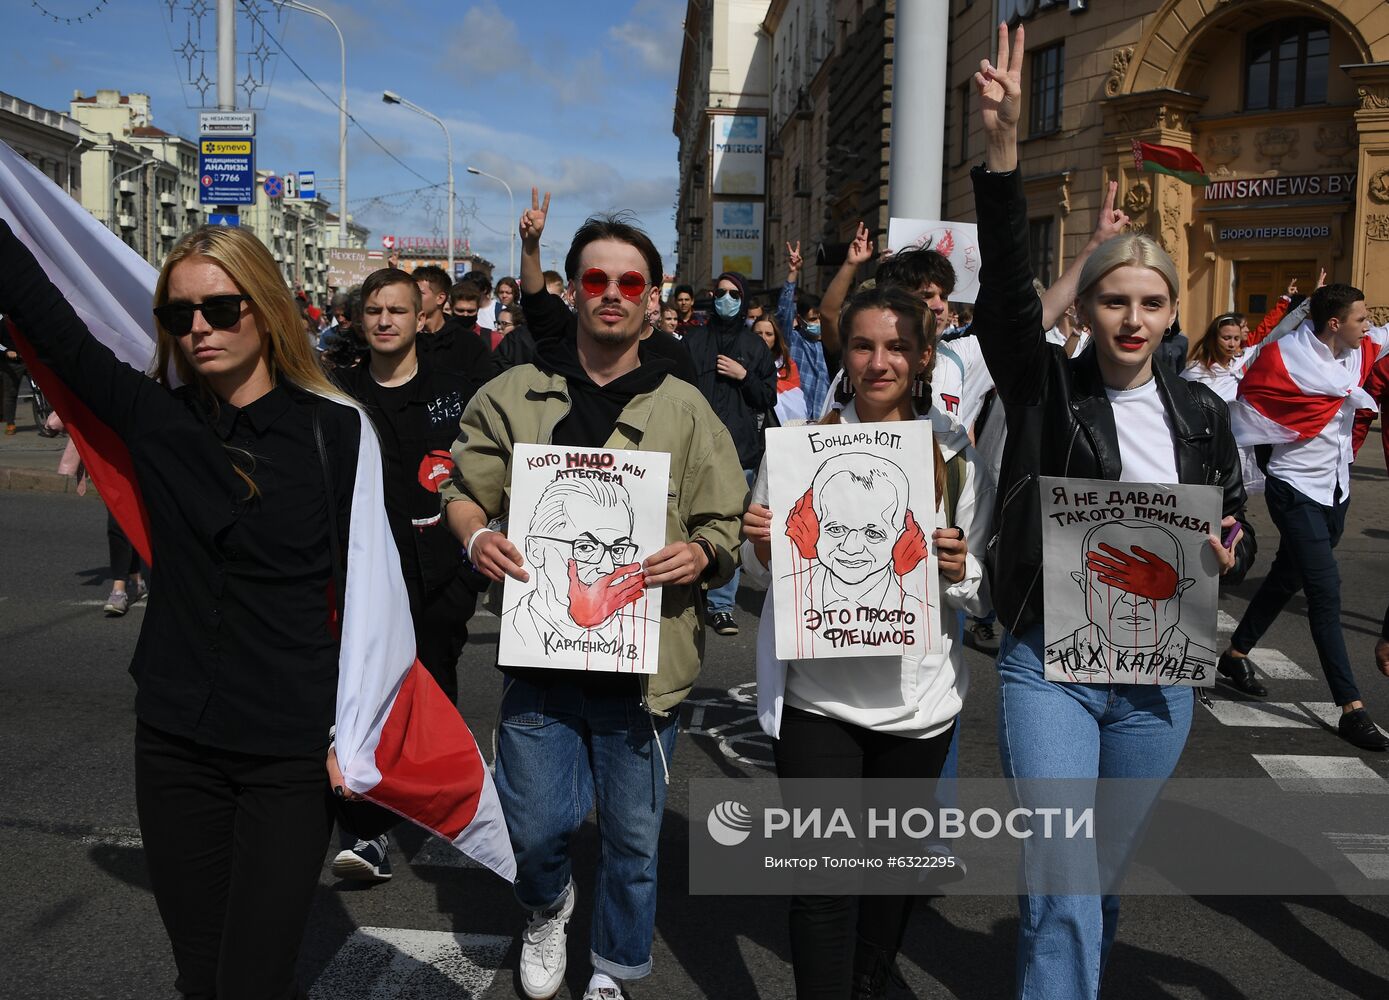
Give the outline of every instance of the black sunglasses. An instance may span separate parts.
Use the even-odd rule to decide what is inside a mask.
[[[240,294],[210,296],[201,303],[171,302],[154,308],[153,313],[163,327],[175,337],[182,337],[191,331],[195,313],[200,312],[211,328],[227,329],[235,325],[241,317],[241,302],[253,302],[251,296]]]

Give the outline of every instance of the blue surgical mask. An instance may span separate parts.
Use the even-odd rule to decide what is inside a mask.
[[[821,323],[815,322],[817,323],[807,323],[803,324],[803,330],[808,336],[817,337],[820,335],[821,327]]]
[[[734,298],[731,294],[724,292],[716,297],[714,303],[715,313],[722,318],[732,318],[737,315],[741,307],[741,300]]]

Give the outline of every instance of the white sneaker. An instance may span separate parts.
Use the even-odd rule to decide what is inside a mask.
[[[567,924],[574,910],[576,897],[576,887],[571,879],[557,910],[532,912],[523,935],[519,968],[522,990],[530,1000],[551,1000],[558,992],[565,975],[567,960]]]
[[[624,995],[619,988],[609,987],[596,987],[587,991],[583,995],[583,1000],[624,1000]]]

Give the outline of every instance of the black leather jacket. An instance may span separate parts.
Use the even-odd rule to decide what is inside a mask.
[[[1043,620],[1041,517],[1038,478],[1046,475],[1119,481],[1122,469],[1114,418],[1092,344],[1074,360],[1046,341],[1029,258],[1027,207],[1019,171],[997,175],[977,166],[972,173],[982,262],[973,329],[978,333],[982,352],[1006,411],[1007,438],[997,492],[993,534],[986,557],[994,600],[1002,624],[1014,634]],[[1204,384],[1186,381],[1155,363],[1157,387],[1174,429],[1180,483],[1218,485],[1224,489],[1223,514],[1241,520],[1245,533],[1236,550],[1237,564],[1222,580],[1237,583],[1252,565],[1257,546],[1244,512],[1246,495],[1226,404]]]

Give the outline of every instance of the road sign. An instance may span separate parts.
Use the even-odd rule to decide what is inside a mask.
[[[267,196],[272,199],[281,198],[285,193],[285,185],[281,178],[275,175],[269,175],[263,183],[263,188]]]
[[[231,214],[209,213],[208,218],[208,225],[214,225],[232,227],[239,227],[240,219],[239,215]]]
[[[394,249],[396,245],[396,237],[393,235],[384,235],[381,241],[384,248],[388,250]]]
[[[249,138],[228,139],[217,135],[203,135],[200,144],[199,164],[200,184],[200,200],[202,204],[223,205],[249,205],[255,202],[254,140]]]
[[[201,136],[223,137],[232,136],[253,137],[255,133],[255,111],[204,111],[199,114],[199,132]]]
[[[314,171],[298,171],[297,178],[298,197],[303,200],[314,200],[316,196],[316,175]]]

